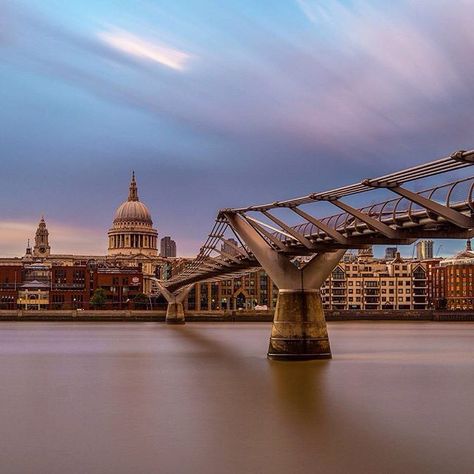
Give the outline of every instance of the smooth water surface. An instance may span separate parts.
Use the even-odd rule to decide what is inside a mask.
[[[182,327],[153,323],[6,323],[0,323],[0,470],[1,474],[112,473],[194,473],[270,473],[474,473],[474,323],[334,323],[329,326],[334,359],[330,361],[284,363],[265,359],[270,327],[267,323],[192,323]]]

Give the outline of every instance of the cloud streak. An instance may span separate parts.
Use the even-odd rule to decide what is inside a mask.
[[[117,30],[100,32],[97,34],[98,38],[111,47],[116,49],[126,54],[136,57],[145,61],[155,62],[175,70],[183,71],[190,60],[190,55],[182,51],[160,44],[145,40],[124,30],[116,29]]]

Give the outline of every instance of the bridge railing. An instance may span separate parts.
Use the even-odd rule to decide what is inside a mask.
[[[403,197],[399,197],[360,208],[357,210],[388,225],[395,225],[407,220],[415,224],[419,223],[420,219],[427,218],[436,221],[438,217],[420,205]],[[466,211],[474,210],[473,196],[474,184],[474,176],[437,186],[416,193],[444,206]],[[321,222],[343,234],[347,235],[354,231],[362,232],[362,229],[367,230],[367,224],[347,212],[343,212],[322,218]],[[304,222],[293,227],[295,231],[313,240],[330,238],[322,229],[309,222]],[[282,230],[275,232],[275,236],[282,241],[287,241],[288,237]]]

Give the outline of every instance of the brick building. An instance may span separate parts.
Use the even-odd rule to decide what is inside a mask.
[[[438,309],[457,310],[474,310],[474,253],[471,249],[471,244],[468,240],[465,251],[461,252],[451,259],[446,259],[440,262],[437,266],[433,266],[430,280],[433,294],[432,298],[434,307]]]
[[[49,264],[40,262],[17,265],[0,265],[0,309],[17,309],[30,310],[53,309],[89,309],[91,297],[96,289],[100,288],[104,289],[106,297],[104,308],[111,309],[131,308],[135,306],[134,299],[143,291],[143,272],[139,266],[123,268],[98,266],[95,262],[67,265]]]

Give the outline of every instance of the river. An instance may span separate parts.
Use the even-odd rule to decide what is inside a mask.
[[[345,322],[328,325],[334,358],[329,361],[301,362],[278,362],[265,359],[270,328],[269,323],[192,323],[185,326],[168,326],[162,323],[63,323],[1,322],[0,327],[0,470],[2,474],[110,473],[231,474],[366,473],[472,473],[474,468],[474,323]]]

